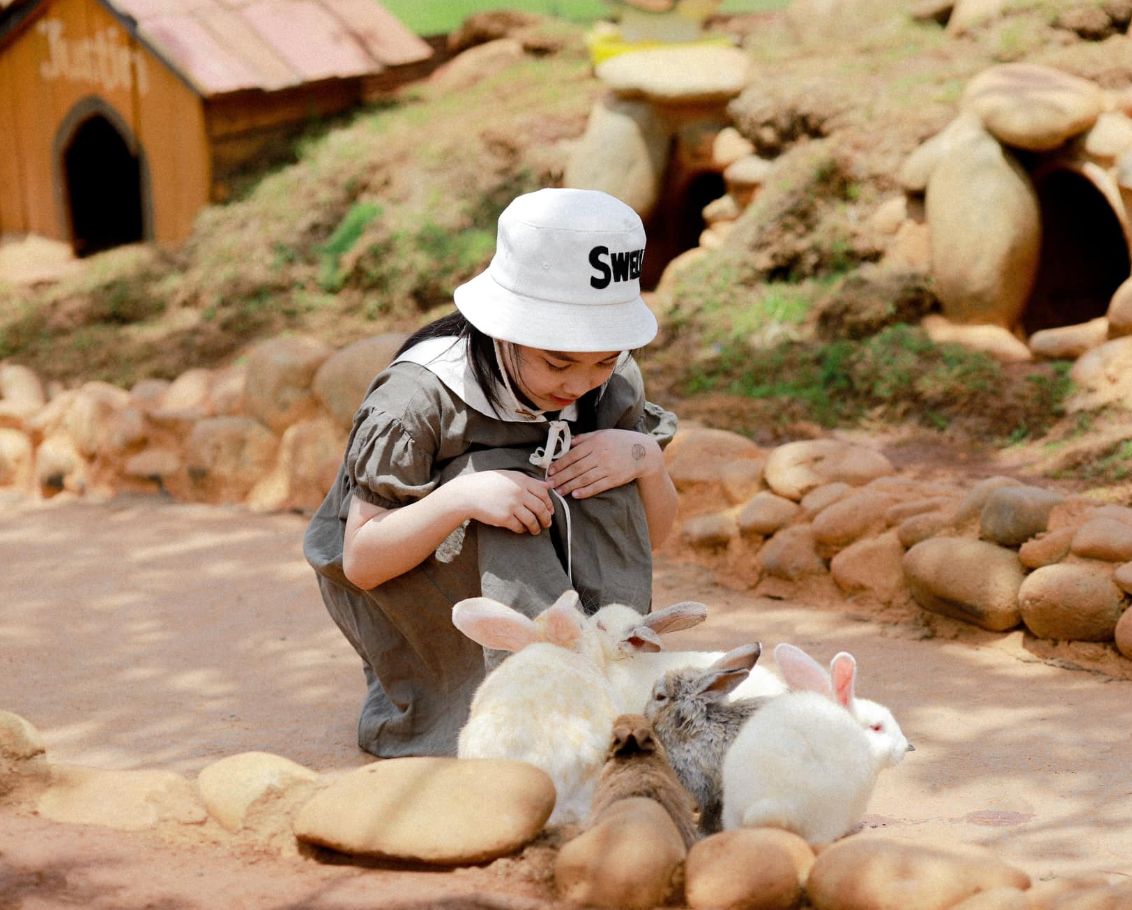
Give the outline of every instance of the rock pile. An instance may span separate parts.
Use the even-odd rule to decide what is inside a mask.
[[[173,381],[143,380],[128,391],[99,381],[47,394],[40,379],[28,368],[12,363],[0,364],[0,488],[48,498],[62,492],[103,497],[122,491],[161,491],[183,501],[241,503],[255,510],[311,509],[320,503],[340,464],[352,417],[373,377],[387,365],[405,336],[390,334],[366,338],[337,351],[310,338],[280,337],[254,346],[239,365],[219,370],[192,368]]]
[[[827,577],[854,601],[888,604],[909,598],[926,610],[999,632],[1022,626],[1038,638],[1110,643],[1126,658],[1132,658],[1132,614],[1126,609],[1132,586],[1132,508],[1091,502],[998,476],[966,488],[956,483],[924,484],[899,476],[887,458],[873,449],[832,439],[792,442],[767,451],[734,432],[695,428],[681,431],[665,455],[681,498],[681,537],[696,553],[727,554],[746,584],[779,586]],[[104,498],[123,491],[160,491],[182,501],[240,504],[255,510],[317,509],[339,466],[353,415],[374,375],[387,365],[404,336],[379,334],[336,351],[311,339],[280,337],[255,346],[240,365],[222,370],[191,369],[172,382],[142,381],[129,391],[96,381],[48,396],[35,373],[12,363],[0,364],[0,491],[48,498],[63,492]]]
[[[967,487],[954,483],[920,483],[900,476],[882,452],[834,439],[791,442],[766,451],[737,433],[701,428],[681,431],[665,453],[681,499],[683,542],[703,554],[723,556],[750,587],[782,591],[782,585],[828,577],[847,598],[881,605],[911,600],[921,608],[1000,633],[1021,626],[1039,638],[1110,643],[1126,658],[1132,658],[1132,612],[1126,611],[1132,586],[1132,508],[1072,497],[1006,477],[993,477]]]
[[[1132,279],[1127,280],[1129,257],[1129,200],[1132,188],[1132,97],[1054,67],[1010,62],[988,68],[968,81],[951,123],[910,153],[896,176],[903,193],[881,200],[868,221],[884,253],[878,268],[930,276],[941,311],[924,319],[924,328],[935,341],[959,343],[1008,362],[1042,359],[1074,359],[1132,332]],[[723,244],[743,212],[776,175],[777,160],[756,155],[755,124],[744,123],[743,107],[761,102],[762,90],[750,60],[738,48],[675,45],[623,54],[599,64],[594,71],[609,90],[592,108],[586,130],[571,152],[564,174],[564,185],[607,190],[633,206],[650,225],[650,243],[675,258],[663,276],[667,281],[688,262]],[[663,212],[685,209],[705,180],[723,187],[717,199],[700,200],[705,228],[693,249],[669,249]],[[1073,275],[1050,277],[1051,262],[1058,258],[1078,263]]]
[[[912,239],[919,223],[930,239],[930,270],[946,323],[934,322],[927,327],[938,336],[955,337],[957,326],[974,324],[1002,329],[998,336],[985,336],[986,345],[1005,360],[1025,360],[1035,357],[1074,358],[1112,338],[1125,336],[1131,285],[1113,288],[1107,312],[1085,320],[1027,313],[1043,259],[1043,235],[1048,246],[1052,230],[1065,230],[1064,225],[1046,224],[1040,190],[1052,181],[1072,180],[1104,202],[1122,235],[1115,241],[1127,260],[1127,194],[1132,164],[1132,125],[1126,98],[1106,92],[1093,82],[1048,66],[1013,62],[989,68],[967,83],[954,121],[908,156],[898,176],[910,202],[922,206],[923,214],[897,230]],[[1022,325],[1031,333],[1025,342],[1010,333]]]
[[[255,842],[284,854],[298,854],[301,844],[324,846],[348,855],[447,867],[478,864],[517,853],[539,836],[555,802],[553,785],[542,771],[520,762],[409,757],[379,761],[337,777],[325,777],[274,754],[235,754],[205,767],[194,781],[168,771],[108,771],[49,763],[39,733],[21,717],[0,710],[0,806],[23,803],[50,820],[138,831],[169,825],[217,825],[217,836]],[[1027,873],[998,859],[989,849],[948,845],[926,846],[871,833],[849,836],[816,855],[800,837],[774,828],[727,831],[697,842],[687,851],[665,812],[649,800],[638,797],[611,811],[602,829],[564,830],[555,870],[557,896],[568,902],[620,910],[647,910],[677,901],[697,910],[869,910],[895,906],[891,896],[899,893],[901,910],[1011,910],[1119,910],[1132,898],[1127,884],[1110,886],[1101,874],[1033,883]]]

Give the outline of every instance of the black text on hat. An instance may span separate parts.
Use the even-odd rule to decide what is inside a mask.
[[[589,254],[589,262],[596,272],[590,279],[591,286],[596,289],[604,289],[612,282],[618,282],[630,280],[639,280],[644,253],[644,248],[629,251],[611,252],[606,246],[600,245],[592,248]]]

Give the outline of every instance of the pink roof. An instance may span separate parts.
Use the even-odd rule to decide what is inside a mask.
[[[380,73],[386,68],[423,61],[433,54],[427,43],[409,31],[375,0],[103,0],[137,22],[137,34],[205,97],[246,89],[276,90],[320,79],[343,78]]]

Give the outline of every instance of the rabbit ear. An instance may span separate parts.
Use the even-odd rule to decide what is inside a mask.
[[[839,652],[831,662],[832,692],[835,700],[847,709],[851,709],[854,701],[854,690],[856,667],[855,659],[847,652]]]
[[[711,665],[711,669],[741,669],[749,671],[754,667],[761,655],[762,649],[761,643],[756,642],[732,649],[721,656]]]
[[[484,647],[514,652],[540,639],[538,631],[533,621],[512,608],[490,598],[476,597],[463,600],[454,605],[452,611],[452,620],[455,627],[469,638]]]
[[[654,630],[644,625],[638,625],[629,630],[622,639],[621,643],[627,646],[632,652],[658,652],[664,650],[662,642]]]
[[[829,672],[801,649],[786,643],[781,643],[774,648],[775,661],[790,690],[813,691],[828,695],[832,692]]]
[[[705,605],[697,602],[685,601],[670,606],[661,610],[648,614],[642,618],[642,625],[659,633],[678,631],[690,628],[704,621],[707,615],[707,609]]]
[[[548,608],[539,617],[540,625],[544,626],[546,640],[565,648],[571,648],[579,641],[587,626],[586,619],[578,607],[581,599],[575,590],[569,588]]]
[[[749,669],[744,667],[732,667],[730,668],[710,668],[701,676],[695,691],[699,695],[711,696],[711,700],[716,700],[728,694],[733,690],[749,676]]]

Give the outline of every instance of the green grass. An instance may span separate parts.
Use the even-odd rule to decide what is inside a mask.
[[[738,336],[714,344],[715,355],[688,365],[678,392],[685,396],[724,393],[762,404],[761,418],[775,422],[807,420],[828,428],[854,425],[874,418],[896,422],[907,421],[942,430],[963,415],[998,404],[994,425],[1005,443],[1016,443],[1043,434],[1064,411],[1064,400],[1072,388],[1063,364],[1039,368],[1010,395],[1001,366],[984,354],[949,344],[935,345],[920,328],[899,323],[858,341],[791,340],[760,349]]]
[[[407,27],[419,35],[433,35],[447,33],[456,30],[468,16],[479,12],[501,9],[511,9],[541,14],[578,22],[588,22],[611,17],[610,7],[600,0],[387,0],[383,5]],[[730,15],[782,8],[788,5],[789,0],[725,0],[718,13]]]

